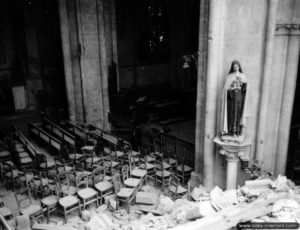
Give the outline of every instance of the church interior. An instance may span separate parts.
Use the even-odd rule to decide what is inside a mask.
[[[300,214],[300,0],[45,0],[0,0],[0,230],[70,230],[74,229],[91,230],[101,229],[114,230],[187,229],[247,229],[243,224],[288,222],[299,228]]]

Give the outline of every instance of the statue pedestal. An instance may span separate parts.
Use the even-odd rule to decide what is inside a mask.
[[[226,189],[236,189],[237,172],[237,168],[239,159],[243,161],[249,161],[250,159],[251,147],[251,141],[247,140],[241,144],[224,142],[221,140],[219,136],[215,137],[214,142],[218,145],[219,153],[226,156],[227,166],[226,185]]]

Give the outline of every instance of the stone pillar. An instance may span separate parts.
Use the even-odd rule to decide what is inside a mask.
[[[288,44],[286,61],[285,74],[285,79],[282,96],[283,95],[281,103],[280,119],[279,122],[278,133],[276,157],[275,166],[275,174],[280,174],[284,175],[285,173],[287,157],[289,140],[290,127],[291,119],[293,108],[293,102],[295,93],[295,89],[297,80],[297,73],[299,66],[300,36],[300,24],[296,25],[277,25],[278,36],[285,36],[288,40]]]
[[[204,126],[203,159],[203,183],[206,188],[211,189],[214,185],[214,172],[215,168],[214,161],[215,148],[213,140],[216,135],[216,125],[217,113],[218,86],[220,75],[222,75],[221,71],[222,56],[223,50],[224,28],[225,12],[226,0],[211,0],[209,7],[209,19],[208,42],[208,50],[207,73],[206,80],[205,105]]]
[[[72,72],[72,64],[70,51],[71,51],[70,47],[69,32],[68,20],[67,15],[67,11],[66,0],[58,0],[59,11],[60,23],[61,34],[62,48],[63,53],[64,69],[65,78],[67,95],[68,104],[69,118],[71,121],[75,121],[76,114],[75,113],[74,89],[73,83]]]
[[[237,177],[238,162],[239,160],[236,152],[235,154],[229,155],[231,154],[226,154],[227,167],[226,182],[226,189],[236,189]]]
[[[97,0],[96,7],[97,5],[97,14],[98,28],[99,50],[100,63],[101,81],[102,104],[103,108],[102,111],[103,129],[106,131],[110,130],[109,124],[108,121],[109,103],[108,86],[108,67],[106,42],[105,33],[105,21],[103,3],[101,0]]]
[[[261,95],[260,100],[258,119],[257,128],[256,150],[256,154],[255,158],[261,162],[263,161],[264,146],[267,116],[267,111],[269,100],[269,94],[270,82],[272,77],[271,74],[273,47],[275,32],[276,19],[277,5],[278,0],[269,0],[268,9],[267,19],[266,32],[266,38],[264,54],[263,68],[261,89],[260,94]]]
[[[200,184],[201,180],[203,165],[203,153],[202,148],[203,150],[204,132],[203,133],[204,128],[205,92],[205,82],[206,70],[207,52],[208,18],[208,5],[209,5],[207,0],[201,0],[200,5],[199,33],[198,69],[197,78],[197,93],[196,116],[195,139],[195,157],[194,172],[192,172],[191,179],[195,185]]]

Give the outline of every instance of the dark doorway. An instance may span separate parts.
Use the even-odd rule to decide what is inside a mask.
[[[298,66],[298,71],[296,87],[295,92],[294,102],[292,116],[290,131],[290,137],[289,142],[288,155],[286,169],[286,175],[291,179],[297,184],[300,184],[300,72],[299,63]]]

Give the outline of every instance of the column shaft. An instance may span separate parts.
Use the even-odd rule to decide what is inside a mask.
[[[289,39],[287,55],[286,61],[285,78],[281,108],[280,114],[279,129],[278,131],[279,133],[277,141],[277,146],[275,168],[275,173],[285,175],[285,170],[287,158],[289,139],[289,135],[291,119],[293,108],[293,104],[297,79],[297,75],[299,59],[300,43],[300,36],[291,36],[287,39]]]
[[[59,12],[60,21],[61,37],[63,56],[64,66],[64,70],[66,86],[68,105],[69,114],[69,118],[71,121],[75,121],[76,114],[75,111],[74,90],[73,80],[72,75],[72,64],[70,52],[71,51],[70,46],[69,31],[68,20],[67,15],[66,0],[58,0]]]
[[[278,0],[269,0],[268,9],[267,23],[266,28],[266,40],[265,44],[263,68],[262,79],[262,85],[260,95],[261,95],[260,100],[258,119],[257,125],[256,155],[256,159],[262,162],[263,160],[264,147],[265,137],[265,131],[267,116],[267,111],[269,100],[269,92],[271,77],[272,58],[273,52],[273,46],[275,34],[276,17],[277,5]]]

